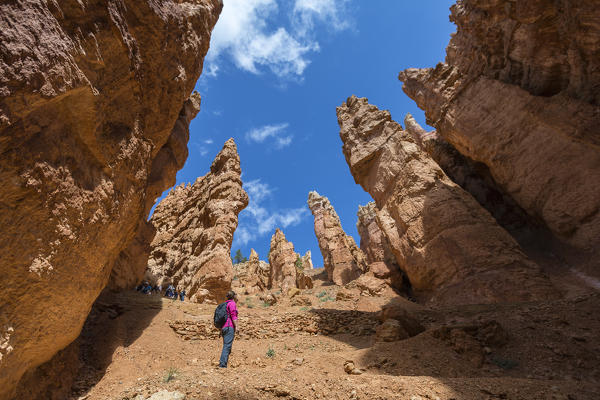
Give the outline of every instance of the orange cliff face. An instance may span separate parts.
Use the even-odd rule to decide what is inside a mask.
[[[465,0],[452,7],[451,19],[458,27],[448,46],[446,61],[428,69],[408,69],[400,73],[403,89],[426,113],[428,123],[436,128],[437,134],[464,156],[485,166],[497,186],[531,217],[548,229],[557,240],[571,249],[564,252],[552,249],[565,264],[574,266],[596,277],[600,277],[600,211],[600,142],[598,133],[600,94],[600,52],[597,44],[600,31],[597,2],[582,2],[568,6],[547,0],[525,1],[521,2]]]
[[[157,206],[150,222],[156,231],[154,238],[150,245],[147,276],[151,281],[164,285],[171,282],[179,291],[184,290],[191,301],[200,302],[207,300],[214,302],[222,301],[230,288],[233,275],[233,269],[230,255],[233,236],[238,224],[238,215],[248,204],[248,196],[242,187],[240,160],[234,140],[229,139],[214,160],[209,173],[199,178],[191,185],[181,185],[173,189]]]
[[[175,174],[187,157],[187,125],[198,109],[199,97],[191,94],[202,69],[202,63],[209,46],[210,35],[222,8],[220,0],[199,0],[193,4],[162,1],[125,1],[122,8],[99,1],[88,1],[83,9],[79,2],[66,0],[61,2],[33,2],[5,5],[0,16],[0,60],[0,126],[1,216],[3,231],[0,242],[2,282],[0,296],[0,399],[10,398],[23,374],[48,360],[77,337],[93,302],[107,283],[120,252],[127,248],[158,195],[175,181]],[[115,274],[115,287],[126,285],[128,272]]]
[[[397,264],[406,274],[413,288],[432,302],[450,304],[487,303],[551,298],[556,291],[534,263],[525,256],[516,242],[475,200],[470,194],[451,181],[430,156],[417,145],[414,138],[392,119],[389,113],[369,104],[367,99],[352,96],[337,109],[344,154],[355,180],[375,199],[377,224],[389,243]]]

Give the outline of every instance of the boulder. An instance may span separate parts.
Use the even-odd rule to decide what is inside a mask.
[[[221,302],[230,288],[233,275],[233,269],[230,254],[234,231],[237,227],[237,215],[248,205],[248,196],[242,188],[240,160],[233,139],[229,139],[214,160],[208,174],[199,178],[191,185],[183,184],[175,188],[158,204],[150,221],[157,232],[151,244],[151,252],[148,264],[148,275],[158,284],[171,282],[180,290],[185,290],[192,301],[202,301]]]
[[[158,196],[175,182],[175,174],[187,158],[188,124],[199,108],[199,96],[192,93],[203,66],[203,59],[209,48],[210,34],[222,8],[221,0],[198,0],[194,2],[127,0],[116,3],[94,0],[32,1],[3,3],[0,21],[0,178],[3,183],[0,189],[1,254],[0,337],[9,344],[0,350],[0,399],[13,398],[17,384],[25,372],[42,364],[77,338],[93,303],[111,279],[113,287],[127,287],[142,276],[144,264],[117,263],[121,253],[129,247]],[[50,381],[38,380],[34,384],[41,387]],[[137,259],[138,249],[127,254]]]
[[[368,266],[364,255],[358,247],[351,236],[346,235],[342,227],[338,216],[331,204],[327,198],[319,195],[316,191],[309,192],[308,205],[314,217],[314,228],[324,262],[324,267],[327,272],[328,279],[339,285],[344,285],[357,278],[362,274],[367,271]]]

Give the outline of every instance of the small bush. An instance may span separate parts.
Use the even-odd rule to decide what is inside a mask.
[[[335,301],[335,298],[334,298],[330,296],[325,296],[327,297],[322,297],[320,298],[320,302]]]
[[[265,308],[269,307],[272,305],[266,302],[263,302],[262,306]]]
[[[176,378],[179,373],[178,369],[174,368],[175,367],[170,367],[166,372],[164,378],[163,377],[163,382],[166,383],[170,382],[172,380],[176,379]]]
[[[275,350],[271,347],[270,346],[267,352],[266,351],[266,356],[269,358],[273,358],[275,355]]]
[[[301,306],[300,311],[308,311],[310,308],[306,306],[302,307]]]
[[[327,292],[325,291],[324,291],[320,292],[320,293],[316,295],[316,297],[321,298],[327,295]]]

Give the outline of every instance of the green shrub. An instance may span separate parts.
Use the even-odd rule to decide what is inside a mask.
[[[174,368],[175,367],[170,367],[166,372],[164,378],[163,377],[163,382],[166,383],[170,382],[172,380],[176,379],[176,378],[179,373],[178,369]]]
[[[273,358],[275,355],[275,350],[270,346],[267,352],[266,351],[266,356],[269,358]]]
[[[308,311],[310,308],[306,306],[302,307],[301,306],[300,311]]]
[[[325,291],[324,291],[320,292],[320,293],[316,295],[316,297],[321,298],[327,295],[327,292]]]

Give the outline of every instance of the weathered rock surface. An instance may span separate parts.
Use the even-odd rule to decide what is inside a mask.
[[[457,25],[457,31],[447,49],[446,62],[433,69],[410,69],[400,73],[403,89],[426,113],[428,123],[436,127],[438,133],[462,154],[487,166],[496,183],[530,215],[542,221],[559,238],[577,248],[589,273],[600,274],[597,260],[600,247],[600,137],[597,133],[600,119],[597,107],[600,102],[600,58],[598,12],[598,1],[573,4],[543,0],[518,2],[465,0],[452,7],[452,19]]]
[[[414,289],[434,294],[429,300],[433,302],[456,303],[516,301],[551,297],[554,293],[553,288],[537,266],[524,255],[515,241],[470,195],[449,179],[439,167],[391,117],[388,111],[381,111],[364,99],[352,96],[337,109],[344,154],[356,182],[372,195],[377,205],[377,223],[388,239],[398,264],[405,272]]]
[[[78,1],[47,2],[35,1],[2,3],[0,14],[0,174],[2,182],[0,212],[3,238],[0,242],[2,280],[0,298],[0,337],[6,338],[8,346],[0,351],[0,398],[10,397],[24,372],[48,360],[77,337],[93,302],[108,281],[114,262],[135,236],[139,221],[145,218],[158,193],[173,183],[176,171],[186,158],[186,137],[175,127],[202,69],[202,60],[208,49],[211,31],[223,6],[219,0],[200,0],[190,4],[167,1],[87,1],[84,6]]]
[[[280,229],[277,228],[271,239],[270,245],[269,262],[271,266],[271,273],[269,283],[269,289],[281,289],[283,293],[287,293],[288,289],[295,288],[305,289],[305,288],[313,288],[312,279],[303,273],[303,269],[296,267],[296,261],[300,258],[299,254],[294,251],[293,243],[288,241],[283,233]]]
[[[346,235],[342,227],[338,216],[328,199],[314,191],[309,193],[307,203],[314,217],[314,227],[324,262],[324,267],[328,275],[328,279],[339,285],[344,285],[357,278],[368,269],[366,260],[364,255],[351,236]]]
[[[360,248],[365,255],[366,260],[369,265],[369,270],[374,273],[375,277],[386,280],[391,286],[399,290],[403,288],[403,279],[402,272],[397,263],[388,239],[383,233],[377,222],[377,208],[374,202],[370,202],[364,206],[359,206],[358,213],[357,229],[361,239],[360,244]]]
[[[303,268],[309,270],[315,269],[312,261],[311,252],[312,251],[308,250],[307,251],[304,256],[301,257],[302,265]]]
[[[245,294],[252,294],[264,291],[268,289],[270,274],[270,264],[259,259],[259,256],[254,249],[251,250],[250,256],[247,262],[233,265],[234,269],[234,273],[237,280],[232,283],[232,288],[241,290]]]
[[[158,204],[150,221],[156,229],[156,234],[151,244],[151,253],[147,273],[150,278],[160,284],[173,283],[178,290],[185,290],[191,301],[201,302],[205,300],[221,301],[230,288],[233,275],[233,269],[230,256],[232,239],[238,222],[237,215],[248,205],[248,196],[242,188],[240,160],[233,139],[229,139],[213,162],[209,173],[199,178],[191,185],[181,185],[175,188]]]

